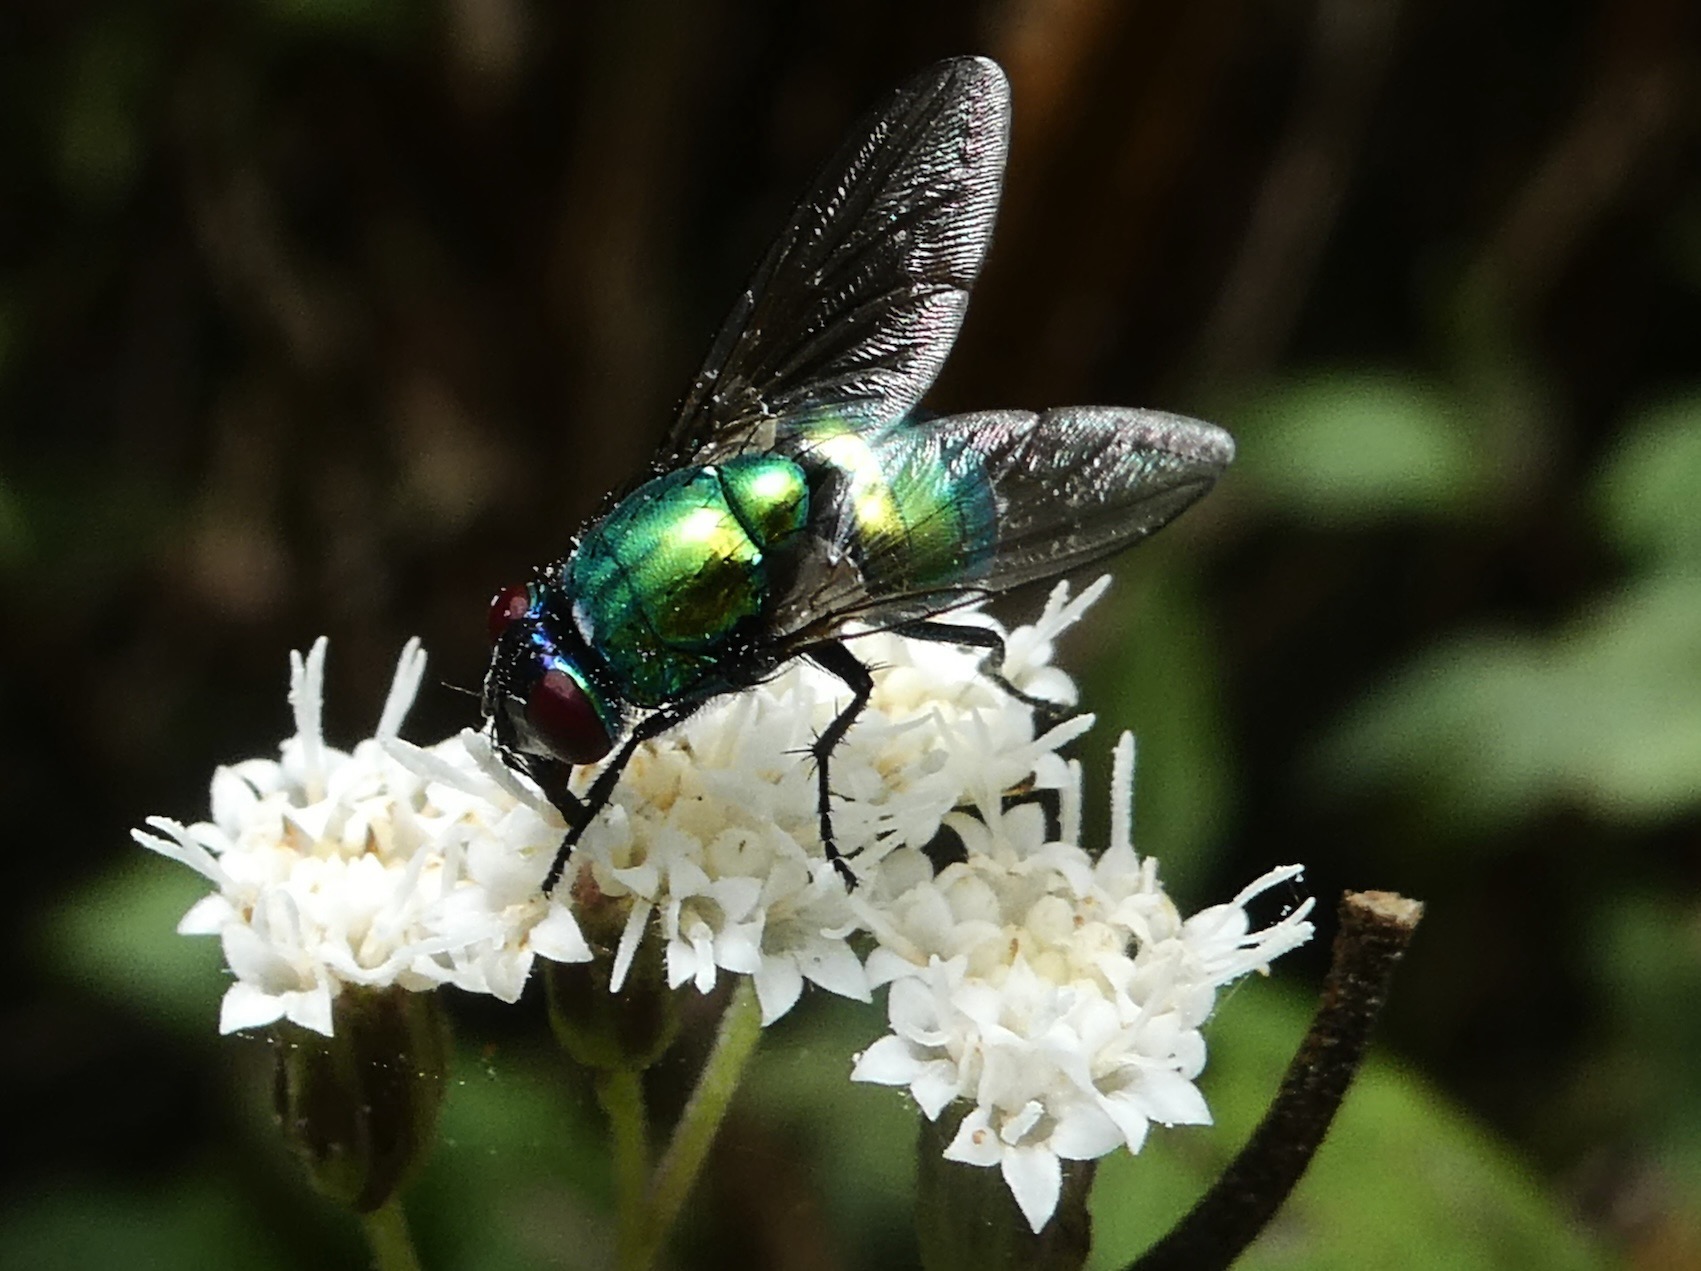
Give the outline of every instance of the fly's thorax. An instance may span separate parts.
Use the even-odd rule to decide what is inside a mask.
[[[801,531],[809,513],[804,473],[784,457],[759,455],[736,458],[721,466],[687,468],[660,476],[636,489],[584,535],[564,569],[563,585],[572,599],[574,621],[583,640],[605,663],[627,701],[655,707],[724,681],[725,659],[766,610],[770,583],[769,555]]]
[[[962,582],[977,577],[990,562],[996,541],[999,505],[980,454],[970,446],[943,441],[924,427],[903,423],[872,430],[831,418],[811,422],[800,431],[800,453],[811,467],[829,472],[822,503],[835,505],[816,509],[817,521],[834,515],[838,533],[865,571],[865,584],[872,594]]]
[[[788,458],[775,454],[752,454],[734,458],[716,467],[729,506],[753,541],[764,553],[783,547],[807,526],[810,510],[807,476],[801,467]]]

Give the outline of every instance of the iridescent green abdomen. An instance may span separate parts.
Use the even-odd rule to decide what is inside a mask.
[[[830,419],[810,423],[801,430],[809,463],[825,463],[839,472],[837,498],[849,545],[864,570],[866,586],[872,595],[964,583],[982,574],[992,560],[997,534],[997,498],[979,452],[967,444],[953,444],[922,427],[904,422],[878,431],[859,430],[849,423]]]
[[[587,645],[600,656],[626,702],[655,707],[704,688],[718,688],[717,666],[738,629],[763,613],[769,599],[771,553],[785,548],[807,521],[809,504],[804,472],[792,461],[773,455],[750,455],[714,467],[686,468],[655,479],[634,490],[601,522],[584,535],[566,566],[564,582],[573,602],[573,617]]]

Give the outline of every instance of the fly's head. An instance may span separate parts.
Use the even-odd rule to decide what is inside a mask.
[[[570,620],[561,621],[551,613],[549,586],[538,582],[508,586],[494,595],[489,612],[489,626],[494,648],[483,689],[482,706],[499,747],[512,754],[578,765],[593,763],[607,756],[621,728],[620,712],[585,670],[585,659]]]

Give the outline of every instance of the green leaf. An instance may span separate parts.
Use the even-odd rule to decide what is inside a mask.
[[[1321,746],[1316,762],[1326,784],[1341,789],[1394,786],[1419,789],[1437,825],[1471,831],[1502,826],[1552,805],[1580,807],[1617,822],[1669,819],[1701,804],[1701,612],[1701,578],[1673,575],[1653,578],[1623,589],[1555,635],[1474,635],[1432,648],[1359,703]]]
[[[1701,504],[1701,391],[1657,405],[1632,421],[1604,464],[1595,495],[1607,536],[1626,553],[1653,563],[1701,564],[1701,518],[1695,511]]]
[[[1698,956],[1695,903],[1691,896],[1643,894],[1612,897],[1591,924],[1595,932],[1588,964],[1605,1018],[1593,1036],[1593,1052],[1580,1067],[1569,1118],[1576,1135],[1589,1142],[1614,1141],[1635,1145],[1636,1154],[1655,1163],[1663,1188],[1680,1189],[1684,1196],[1670,1206],[1674,1211],[1701,1215],[1701,1068],[1693,1061],[1701,1047],[1701,960]]]
[[[1409,517],[1455,519],[1470,513],[1483,490],[1482,458],[1462,408],[1442,390],[1405,376],[1358,371],[1318,375],[1276,387],[1236,415],[1231,427],[1241,442],[1235,475],[1277,508],[1312,522],[1338,526],[1371,524]]]

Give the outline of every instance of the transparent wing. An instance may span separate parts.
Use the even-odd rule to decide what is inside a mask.
[[[817,559],[803,570],[782,615],[781,630],[800,642],[829,638],[851,621],[889,627],[1063,573],[1116,553],[1156,531],[1205,494],[1232,460],[1235,446],[1228,433],[1208,423],[1153,411],[1103,407],[1065,407],[1042,412],[988,411],[897,425],[865,439],[885,484],[899,503],[937,508],[924,517],[871,530],[866,511],[867,487],[830,486],[830,505],[811,514],[822,531]],[[979,514],[964,515],[962,502],[983,495],[990,485],[990,533],[964,533],[964,527],[987,524]],[[933,549],[925,568],[916,569],[918,544],[956,542],[955,556]],[[911,498],[917,489],[960,492],[950,499]],[[796,451],[810,461],[809,444]]]
[[[704,462],[772,442],[763,423],[784,417],[828,413],[876,425],[906,416],[936,377],[955,338],[990,239],[1008,146],[1010,89],[1000,67],[986,59],[964,58],[940,63],[901,88],[854,133],[804,198],[721,328],[661,450],[664,463]]]

